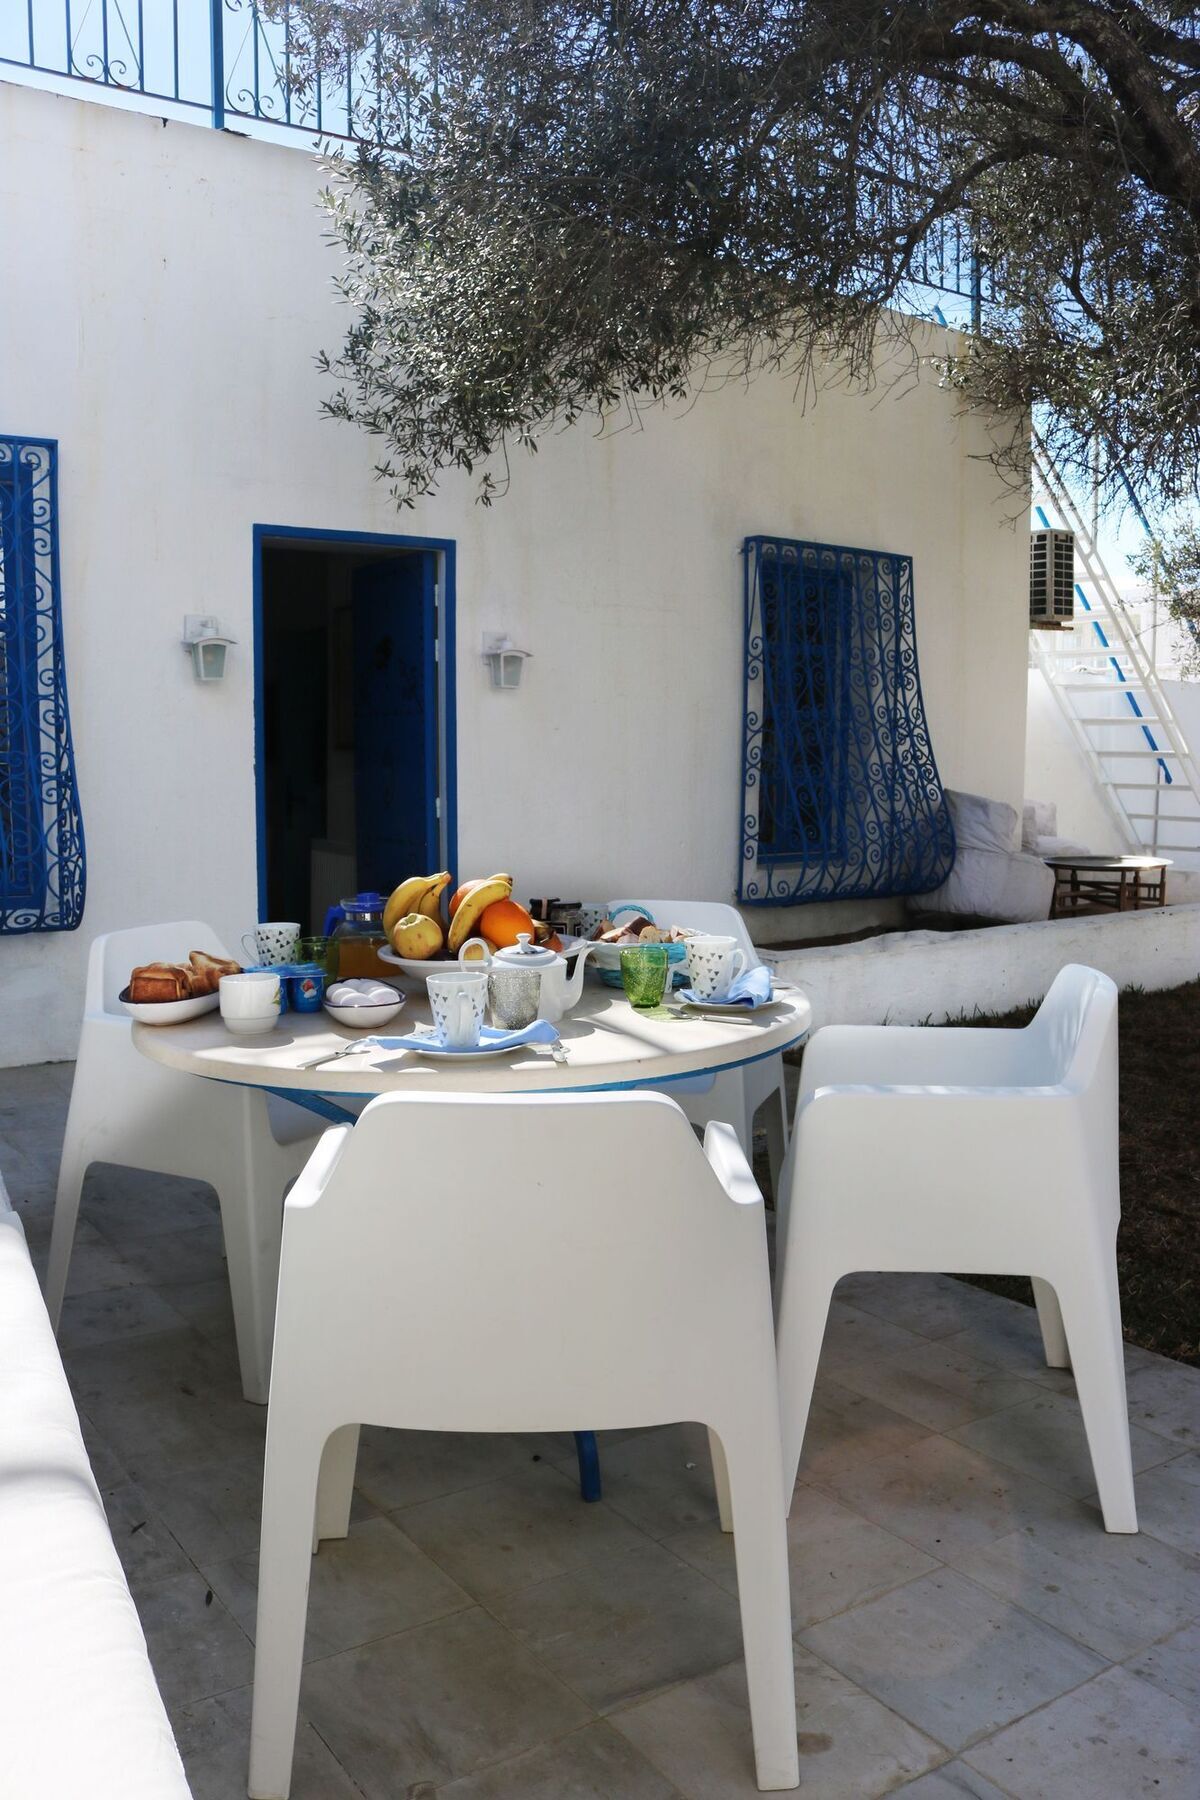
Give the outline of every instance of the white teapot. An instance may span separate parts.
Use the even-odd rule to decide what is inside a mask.
[[[473,966],[492,964],[540,974],[541,980],[540,999],[537,1017],[556,1024],[581,998],[586,959],[593,947],[590,943],[583,945],[576,955],[574,974],[568,975],[568,962],[564,956],[546,947],[538,947],[527,933],[520,933],[516,945],[498,950],[493,956],[481,939],[468,940],[459,950],[459,960]]]

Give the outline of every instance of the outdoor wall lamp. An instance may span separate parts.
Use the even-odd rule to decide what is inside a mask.
[[[509,635],[496,633],[483,633],[483,658],[489,665],[493,687],[514,689],[519,686],[524,663],[533,653],[516,647]]]
[[[189,614],[185,615],[183,645],[191,654],[195,680],[205,683],[219,682],[224,678],[227,648],[237,641],[221,633],[218,619],[214,616]]]

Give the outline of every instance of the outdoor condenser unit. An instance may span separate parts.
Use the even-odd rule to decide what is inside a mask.
[[[1073,623],[1074,581],[1074,534],[1070,530],[1044,529],[1031,532],[1030,555],[1030,622],[1032,627],[1051,627]]]

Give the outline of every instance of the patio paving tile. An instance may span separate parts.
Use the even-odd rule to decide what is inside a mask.
[[[167,1708],[206,1698],[249,1683],[252,1675],[252,1649],[248,1638],[198,1573],[190,1572],[140,1587],[136,1603],[156,1678]]]
[[[262,1485],[262,1464],[240,1460],[230,1463],[210,1463],[182,1472],[145,1479],[143,1485],[152,1506],[193,1561],[200,1567],[222,1562],[258,1548]]]
[[[990,1781],[962,1761],[956,1759],[893,1791],[906,1800],[1006,1800],[1005,1794]]]
[[[1074,1396],[1048,1394],[952,1430],[949,1437],[1012,1468],[1025,1472],[1065,1493],[1081,1496],[1095,1492],[1095,1480],[1080,1408]],[[1135,1471],[1166,1461],[1172,1454],[1170,1445],[1162,1438],[1131,1424],[1130,1437],[1132,1464]]]
[[[1130,1420],[1167,1438],[1179,1449],[1200,1449],[1200,1369],[1159,1358],[1151,1365],[1140,1367],[1127,1376],[1127,1403]]]
[[[247,1777],[252,1689],[246,1686],[228,1693],[180,1707],[172,1712],[171,1719],[194,1800],[243,1800]],[[361,1792],[308,1722],[301,1718],[298,1730],[290,1800],[361,1800]]]
[[[76,1396],[132,1477],[144,1482],[169,1477],[217,1463],[239,1460],[260,1470],[266,1409],[246,1404],[219,1348],[188,1329],[182,1334],[137,1339],[67,1354],[65,1359]]]
[[[1189,1707],[1195,1715],[1200,1716],[1200,1624],[1193,1624],[1141,1652],[1126,1663],[1129,1670]]]
[[[799,1470],[799,1480],[826,1486],[850,1472],[917,1443],[929,1435],[926,1428],[873,1399],[825,1377],[819,1375],[810,1411]]]
[[[933,1431],[942,1432],[1037,1397],[1039,1386],[1018,1376],[1001,1371],[944,1342],[917,1340],[914,1347],[837,1369],[837,1378],[855,1391],[869,1395]]]
[[[480,1609],[472,1609],[306,1666],[301,1707],[344,1768],[349,1770],[368,1800],[395,1800],[423,1782],[440,1784],[555,1740],[588,1721],[590,1715],[583,1703]]]
[[[439,1800],[679,1800],[678,1790],[607,1723],[599,1720],[556,1742],[476,1774],[459,1778],[437,1790]]]
[[[101,1491],[117,1486],[128,1479],[128,1472],[121,1461],[86,1414],[80,1411],[78,1415],[81,1433],[95,1480]]]
[[[1010,1469],[946,1437],[926,1437],[911,1447],[834,1478],[827,1485],[850,1508],[940,1560],[947,1561],[1004,1536],[1028,1521],[1066,1510],[1085,1510],[1034,1478]]]
[[[362,1428],[355,1483],[381,1512],[396,1510],[526,1470],[530,1464],[530,1454],[520,1441],[502,1433],[415,1432],[366,1427]]]
[[[830,1304],[822,1346],[821,1363],[824,1372],[839,1380],[843,1368],[893,1358],[917,1347],[924,1341],[918,1334],[867,1310],[861,1309],[836,1296]]]
[[[102,1491],[101,1497],[114,1543],[128,1582],[135,1595],[142,1586],[173,1575],[194,1574],[190,1561],[163,1521],[156,1516],[146,1493],[136,1483],[124,1481]]]
[[[1192,1453],[1157,1466],[1135,1477],[1135,1491],[1140,1529],[1181,1550],[1200,1556],[1200,1454]]]
[[[845,1506],[830,1495],[801,1483],[796,1486],[787,1530],[788,1537],[793,1630],[798,1630],[873,1598],[938,1566],[933,1558]],[[738,1592],[733,1537],[720,1531],[716,1521],[706,1526],[696,1526],[665,1540],[663,1544],[731,1592]]]
[[[603,1714],[660,1688],[714,1669],[741,1653],[740,1619],[736,1599],[660,1546],[649,1542],[595,1564],[583,1567],[491,1602],[493,1615],[595,1710]]]
[[[398,1633],[471,1606],[471,1597],[386,1518],[375,1516],[353,1523],[347,1539],[325,1541],[310,1567],[305,1658],[312,1661]],[[256,1622],[258,1549],[228,1562],[209,1566],[204,1571],[215,1593],[253,1642]]]
[[[1200,1615],[1200,1562],[1142,1534],[1110,1534],[1103,1531],[1098,1512],[1091,1517],[1051,1518],[1025,1526],[982,1551],[955,1558],[955,1567],[991,1592],[1024,1608],[1110,1660],[1118,1661]]]
[[[797,1647],[795,1655],[801,1794],[808,1800],[874,1800],[945,1756],[938,1745],[813,1655]],[[615,1715],[611,1723],[692,1800],[752,1800],[757,1794],[744,1666],[740,1660]]]
[[[1195,1713],[1122,1668],[1112,1669],[969,1751],[965,1759],[1021,1800],[1099,1800],[1195,1800],[1197,1760],[1200,1756],[1200,1728]]]
[[[142,1282],[142,1276],[115,1247],[109,1244],[93,1229],[87,1236],[77,1235],[69,1267],[66,1294],[68,1298],[136,1285]],[[31,1248],[31,1258],[44,1286],[49,1241],[47,1233],[46,1244]]]
[[[220,1222],[215,1218],[203,1224],[122,1241],[121,1253],[124,1263],[137,1272],[137,1279],[160,1289],[182,1282],[191,1283],[203,1280],[220,1280],[227,1284],[227,1274]]]
[[[1077,1685],[1103,1666],[1098,1657],[1038,1620],[992,1596],[953,1570],[940,1570],[800,1634],[804,1644],[893,1709],[951,1749],[957,1750]]]
[[[718,1519],[707,1429],[695,1423],[683,1423],[652,1430],[597,1434],[604,1502],[653,1538],[661,1538],[690,1525]],[[574,1447],[555,1456],[557,1468],[577,1479]]]
[[[395,1524],[477,1599],[485,1602],[563,1573],[581,1564],[598,1564],[646,1541],[646,1535],[606,1504],[581,1504],[577,1481],[544,1462],[532,1470],[392,1513]]]
[[[91,1167],[84,1184],[81,1212],[110,1242],[118,1243],[210,1224],[220,1216],[215,1192],[205,1184],[156,1173],[97,1163]]]
[[[180,1315],[205,1338],[229,1341],[233,1337],[234,1323],[227,1277],[224,1273],[219,1278],[173,1284],[165,1296]]]
[[[948,1275],[938,1273],[862,1272],[843,1278],[835,1291],[836,1298],[875,1314],[930,1340],[948,1337],[970,1326],[977,1314],[973,1298],[979,1291]]]
[[[64,1300],[58,1338],[63,1352],[85,1350],[95,1346],[137,1338],[156,1336],[180,1327],[185,1321],[166,1299],[149,1287],[126,1285],[102,1291],[67,1296]]]

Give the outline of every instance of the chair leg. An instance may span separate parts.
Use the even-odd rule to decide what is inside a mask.
[[[837,1280],[801,1256],[786,1257],[781,1246],[778,1253],[782,1256],[777,1277],[777,1345],[785,1512],[789,1512],[801,1457],[831,1297]]]
[[[785,1085],[781,1079],[780,1085],[767,1101],[765,1112],[765,1126],[772,1195],[778,1219],[781,1187],[781,1176],[787,1149],[788,1140]]]
[[[45,1285],[45,1301],[52,1329],[58,1332],[81,1200],[82,1187],[88,1164],[87,1155],[72,1141],[69,1117],[67,1131],[60,1163]]]
[[[728,1469],[723,1446],[717,1434],[710,1428],[708,1433],[711,1461],[721,1529],[725,1533],[732,1533],[734,1527],[729,1485]]]
[[[1129,1437],[1123,1347],[1114,1250],[1087,1255],[1086,1250],[1067,1276],[1054,1282],[1062,1310],[1073,1371],[1106,1531],[1113,1533],[1134,1533],[1138,1530]]]
[[[1034,1297],[1043,1341],[1046,1364],[1053,1368],[1070,1368],[1070,1354],[1057,1295],[1051,1285],[1041,1278],[1033,1277],[1032,1282]]]
[[[322,1441],[309,1430],[293,1433],[274,1416],[268,1426],[260,1549],[248,1794],[255,1800],[286,1800],[290,1790],[301,1677],[311,1559],[311,1546]]]
[[[275,1308],[282,1229],[282,1193],[259,1192],[240,1169],[221,1182],[218,1191],[239,1362],[244,1398],[251,1403],[266,1405],[268,1398]]]
[[[574,1436],[579,1472],[581,1498],[586,1502],[599,1501],[602,1497],[601,1479],[597,1440],[594,1432],[576,1432]]]
[[[794,1663],[786,1526],[778,1505],[778,1461],[773,1449],[765,1454],[761,1444],[728,1432],[723,1440],[728,1463],[738,1590],[758,1788],[765,1791],[791,1790],[799,1785]]]
[[[360,1428],[356,1423],[339,1428],[330,1436],[323,1451],[318,1482],[315,1517],[313,1549],[315,1554],[321,1540],[346,1537],[348,1533],[359,1442]]]

